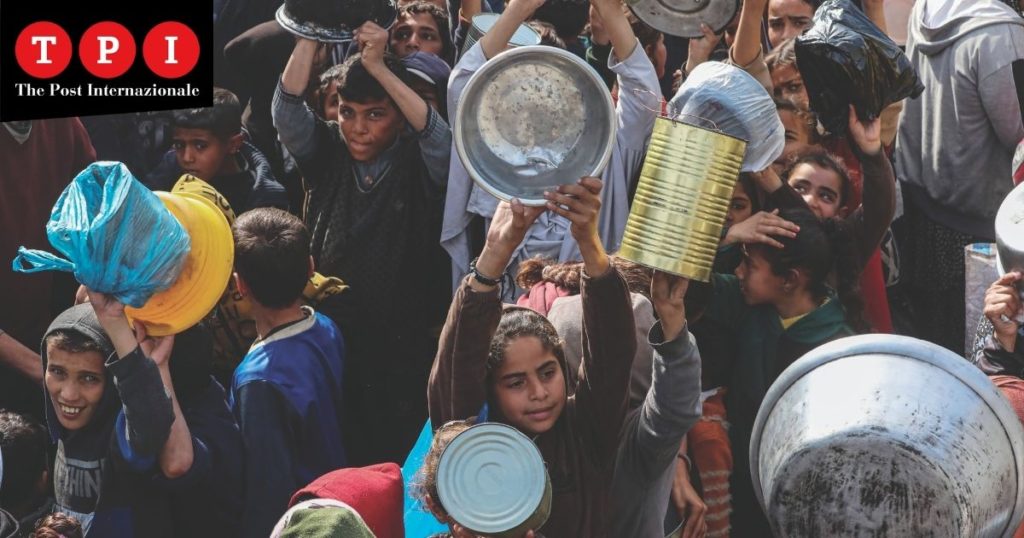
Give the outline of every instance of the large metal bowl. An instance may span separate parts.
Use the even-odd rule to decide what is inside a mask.
[[[995,230],[997,249],[997,269],[1001,275],[1011,271],[1024,271],[1024,182],[1014,188],[1004,199],[1000,206],[995,219]]]
[[[636,16],[650,26],[666,34],[689,38],[702,38],[701,23],[706,24],[716,33],[721,33],[738,13],[741,0],[627,0],[627,4]]]
[[[616,131],[615,111],[607,88],[594,70],[570,52],[548,46],[528,46],[508,50],[494,57],[472,76],[464,89],[455,118],[453,136],[457,152],[469,175],[485,190],[501,200],[520,199],[525,205],[544,206],[543,192],[564,184],[573,183],[583,176],[598,176],[610,158]]]
[[[1024,514],[1024,426],[1000,392],[980,370],[945,348],[909,337],[886,335],[862,335],[837,340],[813,350],[785,370],[767,392],[756,419],[750,446],[750,466],[755,491],[776,536],[969,537],[1011,537]]]

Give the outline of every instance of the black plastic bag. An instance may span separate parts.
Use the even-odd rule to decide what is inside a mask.
[[[918,97],[924,89],[911,62],[895,43],[887,36],[850,0],[827,0],[816,10],[811,29],[796,39],[795,48],[798,67],[808,93],[811,108],[829,132],[840,135],[846,134],[849,104],[854,104],[859,120],[868,121],[876,119],[885,107],[907,97]]]

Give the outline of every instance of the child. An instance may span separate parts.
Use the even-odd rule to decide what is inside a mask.
[[[388,32],[371,22],[360,27],[357,40],[363,49],[345,62],[338,84],[340,107],[338,122],[319,121],[302,100],[318,43],[300,38],[281,79],[274,103],[274,116],[281,140],[295,158],[305,180],[308,198],[305,220],[312,237],[312,255],[321,272],[343,279],[352,288],[337,301],[322,307],[345,331],[348,357],[346,377],[347,425],[355,434],[347,437],[347,448],[353,465],[403,460],[426,419],[425,385],[450,289],[437,284],[441,275],[448,275],[448,261],[438,244],[443,197],[451,145],[451,131],[438,112],[427,105],[408,85],[409,75],[396,57],[385,54]],[[408,124],[415,133],[403,137]]]
[[[167,362],[174,339],[167,337],[154,342],[144,337],[140,323],[138,334],[128,325],[123,306],[111,296],[89,291],[90,303],[74,306],[57,317],[46,332],[41,348],[44,376],[46,417],[51,436],[58,441],[54,475],[55,509],[79,519],[86,534],[94,536],[171,536],[173,526],[167,515],[164,495],[151,485],[153,467],[165,475],[177,475],[191,466],[192,442],[171,391],[169,398],[158,364]]]
[[[813,113],[799,107],[791,102],[776,100],[776,105],[779,117],[785,129],[785,145],[782,153],[773,163],[776,173],[781,174],[791,160],[797,155],[805,152],[819,144],[819,137],[816,129],[817,121]]]
[[[827,341],[853,334],[850,322],[855,326],[861,309],[856,296],[856,279],[852,271],[851,242],[837,220],[820,221],[807,209],[786,209],[778,216],[800,227],[798,233],[773,235],[772,240],[783,245],[782,249],[767,242],[745,243],[743,260],[733,275],[713,274],[713,293],[705,317],[731,329],[737,349],[725,399],[731,426],[729,434],[734,457],[734,470],[731,485],[734,511],[733,528],[739,536],[761,536],[769,529],[755,498],[750,478],[747,454],[753,422],[765,393],[773,381],[787,366],[806,352]],[[828,276],[838,268],[838,294],[827,286]]]
[[[302,292],[313,272],[309,234],[297,218],[281,210],[262,208],[242,214],[233,225],[235,245],[235,279],[238,293],[251,299],[253,316],[259,338],[235,371],[231,391],[231,407],[241,429],[246,453],[246,486],[243,536],[267,536],[286,507],[293,492],[318,476],[346,464],[341,432],[343,345],[340,333],[332,321],[308,307],[301,306]]]
[[[424,1],[416,1],[399,7],[395,25],[391,28],[390,41],[391,50],[401,58],[418,51],[432,53],[447,62],[453,62],[455,54],[448,23],[448,14],[442,9],[431,3]]]
[[[48,465],[48,454],[49,444],[44,428],[29,417],[5,410],[0,410],[0,507],[9,512],[24,530],[31,529],[38,519],[52,510],[53,499],[48,496],[48,483],[50,476]]]
[[[880,118],[868,123],[860,123],[851,105],[849,115],[849,137],[858,155],[864,175],[863,204],[859,203],[851,210],[849,200],[854,197],[855,188],[846,168],[834,158],[821,151],[813,151],[795,157],[784,172],[781,180],[775,178],[774,173],[757,175],[762,189],[768,192],[774,206],[782,208],[807,206],[821,219],[838,217],[849,221],[857,250],[853,269],[859,273],[867,307],[867,318],[874,329],[883,332],[892,332],[892,327],[887,298],[881,271],[881,261],[878,247],[895,213],[895,181],[891,164],[883,152],[880,137]],[[784,180],[788,185],[782,190]],[[796,199],[802,197],[803,205]]]
[[[225,89],[215,88],[213,107],[174,111],[172,149],[166,154],[164,160],[146,179],[145,184],[153,190],[169,191],[182,174],[187,173],[202,179],[221,192],[236,211],[243,212],[256,207],[275,207],[287,209],[288,203],[284,188],[274,177],[266,157],[245,139],[241,126],[242,111],[236,96]]]
[[[597,219],[602,183],[596,178],[584,178],[547,194],[547,209],[567,219],[584,259],[582,286],[584,351],[576,392],[569,396],[565,360],[560,337],[549,321],[531,309],[517,307],[502,309],[497,282],[531,225],[545,208],[527,208],[517,201],[500,204],[481,255],[455,295],[443,332],[428,389],[431,422],[436,429],[450,421],[477,416],[485,405],[489,419],[506,423],[533,437],[548,466],[553,488],[552,515],[538,532],[547,536],[607,536],[608,513],[611,509],[608,487],[618,446],[618,433],[625,415],[628,398],[629,372],[636,345],[633,314],[625,281],[611,266],[599,237]]]
[[[62,513],[52,513],[40,519],[36,522],[31,538],[83,538],[83,530],[81,525],[77,519]]]
[[[448,122],[447,97],[447,87],[451,69],[449,65],[436,55],[425,52],[415,52],[402,58],[402,62],[411,76],[409,85],[426,103],[439,113],[444,120]]]

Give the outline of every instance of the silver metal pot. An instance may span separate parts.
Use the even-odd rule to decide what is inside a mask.
[[[650,26],[666,34],[690,38],[702,38],[701,23],[707,24],[716,33],[721,33],[729,24],[739,11],[740,0],[627,0],[627,4],[636,16]]]
[[[997,268],[1001,275],[1011,271],[1024,271],[1024,182],[1013,189],[1004,199],[1000,206],[995,219],[995,230],[997,249]]]
[[[453,139],[459,157],[470,176],[486,191],[503,201],[518,197],[525,205],[544,206],[543,192],[564,184],[575,183],[580,177],[600,175],[610,158],[616,133],[615,111],[607,88],[596,72],[581,59],[567,51],[547,46],[529,46],[507,50],[494,57],[473,75],[463,91],[453,125]]]
[[[755,491],[776,536],[967,537],[1012,537],[1024,514],[1024,428],[1012,408],[986,376],[963,358],[939,346],[908,337],[888,335],[861,335],[834,341],[812,351],[787,368],[767,392],[756,419],[750,446],[750,465]]]

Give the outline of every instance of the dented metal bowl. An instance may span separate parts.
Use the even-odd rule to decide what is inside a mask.
[[[610,158],[616,134],[615,112],[609,91],[596,72],[581,59],[567,51],[547,46],[527,46],[508,50],[494,57],[472,76],[462,93],[453,127],[453,138],[458,155],[470,176],[485,190],[501,200],[520,199],[525,205],[544,206],[543,192],[564,184],[574,183],[582,176],[599,176]]]
[[[913,338],[891,335],[862,335],[837,340],[813,350],[785,370],[767,392],[756,419],[750,446],[750,465],[754,488],[777,537],[833,536],[880,537],[1012,537],[1024,514],[1024,427],[1002,394],[980,370],[945,348]]]
[[[740,0],[627,0],[627,4],[636,16],[650,26],[666,34],[690,38],[702,38],[701,23],[706,24],[716,33],[721,33],[729,24],[740,10]]]

